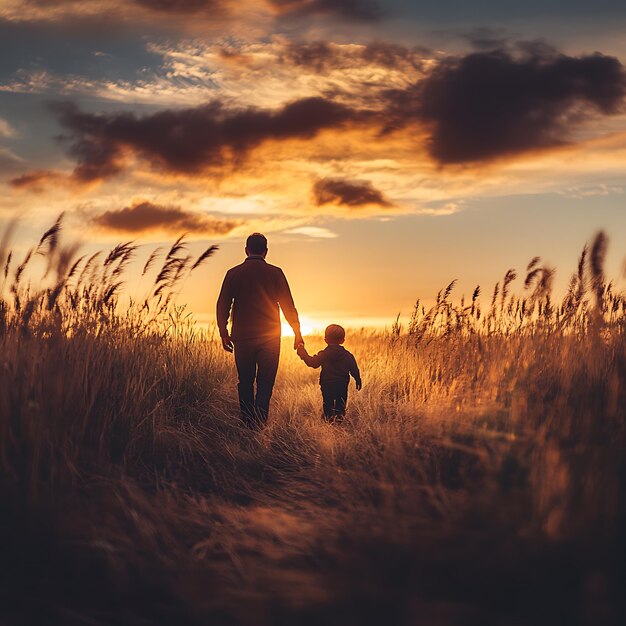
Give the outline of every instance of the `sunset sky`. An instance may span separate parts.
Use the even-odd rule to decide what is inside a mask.
[[[211,321],[223,273],[243,257],[243,239],[252,231],[263,231],[270,241],[269,261],[284,267],[298,307],[307,325],[391,323],[398,312],[408,315],[417,296],[428,300],[455,277],[459,294],[469,294],[478,282],[489,290],[511,266],[521,271],[535,254],[557,268],[558,285],[564,285],[584,243],[601,227],[610,235],[609,274],[622,279],[626,249],[626,71],[626,6],[622,0],[474,1],[247,0],[0,0],[0,228],[16,216],[22,217],[14,244],[21,254],[65,210],[67,237],[81,241],[86,252],[131,239],[146,244],[136,266],[154,247],[187,231],[191,250],[199,253],[210,243],[220,244],[220,252],[187,282],[180,298],[203,321]],[[128,289],[141,289],[136,276],[130,277]]]

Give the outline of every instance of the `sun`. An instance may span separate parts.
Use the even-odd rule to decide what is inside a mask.
[[[303,336],[308,336],[315,333],[319,329],[320,325],[316,323],[308,317],[304,316],[300,316],[301,332]],[[293,337],[294,333],[292,329],[289,325],[285,319],[281,319],[281,330],[282,336]]]

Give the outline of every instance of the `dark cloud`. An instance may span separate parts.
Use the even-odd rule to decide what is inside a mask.
[[[334,16],[346,19],[369,21],[377,20],[383,15],[380,7],[372,0],[265,0],[269,9],[275,10],[282,16]],[[118,0],[120,6],[107,7],[103,9],[102,13],[123,15],[123,10],[130,4],[140,7],[156,14],[185,15],[203,15],[235,18],[248,8],[244,2],[237,3],[233,0]],[[77,4],[76,0],[25,0],[23,4],[46,8],[67,6],[69,10]],[[82,3],[95,5],[99,0],[82,0]]]
[[[383,13],[380,7],[371,0],[269,0],[267,1],[283,14],[290,15],[334,15],[350,19],[356,19],[366,21],[375,21],[381,18]]]
[[[383,42],[375,42],[356,47],[341,46],[323,41],[314,42],[290,42],[286,47],[280,61],[302,67],[311,68],[319,72],[337,68],[349,68],[367,65],[376,65],[391,69],[423,69],[424,60],[431,53],[426,47],[409,47]]]
[[[336,204],[345,206],[351,208],[359,208],[368,205],[376,205],[382,207],[391,207],[392,205],[385,197],[382,192],[377,189],[368,181],[325,178],[317,181],[313,187],[313,193],[314,201],[317,206],[328,204]]]
[[[153,11],[169,13],[194,13],[209,9],[223,8],[226,0],[130,0],[129,4],[133,4],[138,5]],[[49,8],[50,7],[59,7],[65,5],[71,6],[72,4],[76,4],[76,0],[26,0],[25,4]],[[82,3],[87,3],[94,4],[99,0],[82,0]],[[119,4],[123,5],[124,1]]]
[[[364,115],[346,106],[323,98],[314,97],[294,101],[277,110],[252,109],[228,110],[220,102],[179,110],[167,110],[140,117],[132,113],[95,114],[82,112],[72,103],[57,103],[53,107],[65,132],[61,139],[69,145],[69,153],[78,161],[73,176],[79,183],[109,178],[122,170],[129,154],[145,160],[154,169],[176,173],[190,174],[199,173],[210,168],[239,168],[250,151],[264,142],[313,138],[322,130],[342,127]]]
[[[616,114],[622,107],[626,90],[626,80],[623,66],[617,59],[599,54],[577,57],[569,57],[558,53],[544,44],[530,43],[524,47],[524,53],[517,56],[508,51],[476,52],[463,57],[446,59],[425,78],[409,89],[390,92],[392,120],[389,128],[404,127],[413,120],[426,126],[430,133],[428,148],[434,159],[441,164],[449,164],[484,161],[566,143],[575,127],[594,116]]]
[[[309,43],[299,42],[289,42],[286,47],[280,61],[295,65],[310,68],[315,68],[318,72],[330,66],[335,65],[337,55],[333,47],[330,43],[323,41],[318,41]]]
[[[109,210],[91,221],[96,225],[110,231],[129,233],[138,233],[146,231],[158,230],[176,233],[183,231],[199,234],[212,235],[226,235],[241,223],[231,219],[220,219],[174,206],[162,206],[146,201],[119,210]]]
[[[17,189],[26,189],[37,192],[43,191],[49,184],[58,182],[66,178],[60,173],[49,170],[35,170],[23,174],[12,179],[9,182],[11,186]]]
[[[159,12],[177,14],[190,14],[197,13],[201,11],[217,11],[221,13],[225,8],[225,3],[220,0],[132,0],[137,4],[151,10]]]

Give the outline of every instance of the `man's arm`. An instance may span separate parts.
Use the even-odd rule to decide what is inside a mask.
[[[284,314],[287,321],[293,330],[295,335],[294,348],[297,348],[300,344],[304,343],[301,333],[298,313],[295,306],[288,282],[283,272],[279,268],[278,302]]]
[[[360,390],[362,386],[362,382],[360,372],[355,358],[351,353],[350,372],[354,379],[355,379],[356,385],[357,390]]]
[[[302,344],[298,346],[297,351],[298,356],[304,361],[306,365],[312,368],[318,368],[322,365],[323,352],[320,352],[312,356],[308,354],[305,347]]]
[[[232,277],[229,271],[225,276],[217,302],[216,311],[217,324],[224,348],[231,353],[233,348],[228,329],[228,323],[233,299],[232,286]]]

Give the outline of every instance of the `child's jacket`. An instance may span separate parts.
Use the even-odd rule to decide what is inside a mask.
[[[361,381],[360,372],[354,356],[342,346],[333,344],[328,346],[323,350],[312,356],[308,354],[304,346],[300,346],[297,351],[298,355],[309,367],[316,368],[321,366],[320,381],[320,385],[324,386],[339,383],[343,383],[347,385],[351,373],[358,385]]]

